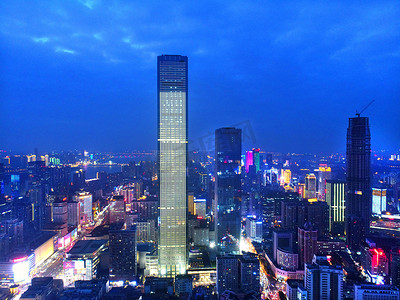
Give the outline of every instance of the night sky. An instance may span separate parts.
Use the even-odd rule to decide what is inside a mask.
[[[373,150],[399,150],[400,144],[400,5],[397,1],[305,1],[25,1],[1,0],[0,6],[0,149],[32,152],[35,147],[41,151],[79,149],[104,151],[126,149],[156,149],[157,126],[156,57],[162,54],[180,54],[189,56],[189,136],[192,148],[197,148],[216,128],[241,124],[251,133],[251,138],[245,137],[245,147],[260,147],[265,151],[296,152],[331,152],[344,151],[348,119],[375,98],[374,102],[363,115],[370,117]]]

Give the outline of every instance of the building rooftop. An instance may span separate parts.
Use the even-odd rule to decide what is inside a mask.
[[[88,255],[92,254],[97,251],[105,245],[108,241],[106,240],[79,240],[67,254],[68,255],[76,256],[77,255]]]

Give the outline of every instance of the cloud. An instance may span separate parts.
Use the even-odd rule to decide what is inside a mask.
[[[47,43],[50,39],[47,37],[32,37],[32,40],[36,43],[43,43],[41,44]]]
[[[93,33],[93,38],[97,40],[103,40],[103,37],[101,33],[95,33],[94,35]]]
[[[76,51],[69,49],[61,47],[56,47],[55,52],[60,52],[70,54],[76,54]]]
[[[96,1],[92,0],[79,0],[80,3],[86,7],[92,10],[94,6],[96,3]]]

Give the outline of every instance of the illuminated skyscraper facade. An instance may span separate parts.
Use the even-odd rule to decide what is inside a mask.
[[[369,123],[369,118],[359,116],[354,118],[349,118],[349,126],[347,130],[346,165],[346,228],[347,242],[349,247],[354,250],[359,249],[361,244],[365,239],[365,237],[369,230],[371,213],[371,194],[370,161],[371,149]]]
[[[158,57],[157,73],[158,97],[158,161],[159,165],[160,205],[159,215],[160,219],[159,242],[158,250],[160,275],[170,277],[185,273],[187,265],[186,252],[186,229],[187,207],[186,178],[187,156],[187,104],[188,82],[188,57],[178,55],[163,55]]]
[[[258,148],[254,148],[253,151],[253,164],[255,165],[256,171],[256,172],[260,171],[261,162],[260,161],[260,149]]]
[[[305,179],[305,197],[309,199],[317,198],[316,197],[316,177],[315,175],[311,173],[312,174],[307,174],[306,178]]]
[[[241,129],[231,128],[221,128],[216,130],[215,135],[215,149],[216,153],[215,178],[215,220],[216,240],[218,247],[219,253],[230,253],[235,254],[239,253],[239,246],[241,231],[241,178],[240,174],[241,152]]]
[[[345,182],[330,180],[326,180],[326,201],[329,206],[329,231],[333,234],[337,234],[344,235],[345,213]]]
[[[331,179],[331,167],[330,167],[326,165],[320,164],[318,172],[318,199],[324,201],[326,200],[326,181]]]

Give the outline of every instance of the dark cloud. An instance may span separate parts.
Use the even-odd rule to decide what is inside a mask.
[[[0,99],[1,107],[0,132],[1,148],[28,150],[38,147],[44,150],[82,148],[105,150],[156,148],[156,56],[164,53],[189,55],[189,122],[190,136],[193,141],[220,127],[249,121],[257,139],[247,146],[259,146],[268,151],[313,152],[331,152],[344,150],[347,119],[373,99],[377,101],[365,112],[370,118],[374,149],[398,149],[400,142],[400,108],[398,95],[400,91],[400,9],[395,1],[381,1],[368,4],[355,1],[318,2],[304,1],[284,4],[280,1],[257,2],[229,1],[188,1],[181,3],[173,1],[36,1],[26,2],[9,0],[0,2]]]

